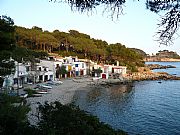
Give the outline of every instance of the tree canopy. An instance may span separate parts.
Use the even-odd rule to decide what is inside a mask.
[[[31,31],[25,28],[19,27],[18,32],[18,36],[16,31],[15,33],[16,28],[15,28],[13,19],[7,16],[0,16],[0,79],[1,81],[3,76],[9,75],[13,73],[15,68],[14,62],[13,60],[20,62],[22,62],[22,60],[27,61],[32,61],[36,59],[34,58],[42,58],[48,55],[47,53],[42,51],[42,50],[37,52],[37,51],[30,50],[24,47],[24,44],[28,44],[29,46],[29,42],[34,42],[34,40],[31,35],[32,35],[33,31],[35,33],[41,32],[43,30],[37,27],[33,27]],[[21,42],[18,47],[16,44],[18,43],[16,42]],[[51,40],[47,40],[50,42],[51,42]],[[55,37],[54,40],[56,40]]]
[[[14,26],[14,22],[10,17],[4,16],[0,16],[0,44],[1,50],[8,50],[12,49],[13,46],[15,42],[14,37],[14,29],[13,24]]]
[[[45,51],[50,53],[52,52],[60,54],[62,56],[77,56],[80,58],[86,58],[90,59],[99,63],[114,64],[116,64],[116,61],[120,61],[122,65],[126,66],[130,69],[136,69],[136,66],[143,66],[143,57],[138,54],[120,43],[113,44],[109,44],[105,41],[98,39],[91,38],[90,35],[85,34],[80,32],[76,30],[69,30],[69,32],[68,33],[57,30],[55,30],[52,32],[43,31],[42,29],[36,26],[35,26],[30,29],[28,29],[23,27],[15,26],[16,43],[20,46],[28,49],[32,49],[38,51]]]
[[[14,24],[13,20],[9,17],[5,16],[0,16],[0,79],[1,77],[2,76],[11,74],[12,71],[13,73],[14,65],[14,61],[10,61],[9,58],[10,58],[10,54],[9,50],[13,49],[14,45],[15,45],[14,32]],[[2,51],[3,50],[5,51]]]
[[[3,17],[7,19],[0,19],[2,32],[6,24],[8,29],[8,26],[10,30],[7,35],[11,35],[7,37],[9,38],[4,38],[3,41],[4,43],[0,44],[3,48],[0,52],[1,60],[9,59],[10,57],[19,62],[25,61],[29,61],[33,62],[36,58],[43,58],[49,54],[46,53],[58,53],[62,56],[77,56],[80,58],[87,58],[97,62],[97,63],[112,64],[116,64],[116,61],[120,61],[121,65],[127,66],[130,70],[134,69],[138,66],[143,66],[143,58],[133,51],[123,45],[119,43],[115,44],[109,44],[105,41],[98,39],[91,38],[91,36],[80,32],[76,30],[69,30],[68,33],[57,30],[52,31],[54,32],[43,31],[43,29],[37,26],[33,26],[32,28],[27,28],[18,26],[14,26],[13,20],[9,17]],[[1,36],[3,37],[8,32],[4,31]],[[0,68],[4,72],[4,68]],[[12,71],[9,68],[8,71]],[[3,66],[3,63],[0,65]]]

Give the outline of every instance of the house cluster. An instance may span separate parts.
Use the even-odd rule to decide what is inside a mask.
[[[118,61],[116,65],[110,65],[98,64],[87,59],[78,59],[78,57],[71,57],[73,56],[66,57],[52,56],[45,59],[41,60],[37,63],[31,63],[23,62],[21,63],[15,62],[15,68],[16,66],[15,72],[12,78],[13,78],[13,82],[12,82],[14,87],[22,87],[22,85],[26,83],[30,83],[45,82],[51,80],[57,80],[60,78],[68,78],[82,76],[90,75],[94,77],[98,77],[100,78],[107,79],[111,77],[116,74],[117,75],[122,76],[126,74],[126,67],[124,66],[119,66],[119,62]],[[63,67],[66,72],[61,74],[59,70]]]

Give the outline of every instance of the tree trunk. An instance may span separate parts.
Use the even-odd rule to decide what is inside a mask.
[[[46,51],[45,43],[44,45],[43,43],[44,51]]]

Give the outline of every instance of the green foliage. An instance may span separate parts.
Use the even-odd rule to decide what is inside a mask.
[[[3,50],[9,50],[13,48],[15,42],[14,35],[14,25],[13,27],[14,23],[13,21],[10,17],[4,16],[0,16],[0,49]]]
[[[113,135],[120,135],[127,134],[121,130],[117,131],[116,131],[110,127],[110,126],[99,121],[100,120],[96,117],[91,115],[86,112],[81,110],[77,107],[71,104],[67,105],[63,105],[59,102],[49,103],[51,104],[45,103],[44,105],[40,105],[39,108],[41,118],[37,125],[38,126],[33,126],[28,123],[27,114],[30,110],[28,106],[16,103],[21,103],[23,99],[18,97],[11,97],[7,95],[1,94],[0,97],[0,134],[5,135],[60,135]]]
[[[0,51],[0,76],[3,76],[12,74],[15,70],[15,68],[14,61],[10,60],[9,59],[11,55],[11,53],[5,50],[6,51]]]
[[[23,47],[32,49],[37,50],[42,50],[48,52],[56,52],[62,56],[77,56],[80,58],[86,58],[90,59],[99,63],[114,64],[118,61],[124,65],[122,66],[127,66],[129,70],[133,69],[134,70],[139,66],[143,66],[142,56],[131,49],[125,47],[125,45],[120,44],[120,43],[107,45],[109,44],[105,41],[100,40],[91,38],[88,34],[81,33],[75,30],[70,30],[69,33],[61,32],[58,30],[56,30],[52,32],[44,31],[40,28],[36,27],[36,26],[31,29],[16,26],[16,32],[15,32],[18,45]]]
[[[102,73],[102,71],[99,67],[98,69],[94,69],[94,72],[98,74]]]
[[[14,62],[9,60],[9,59],[11,55],[11,53],[7,50],[13,49],[15,41],[14,38],[14,25],[13,27],[14,23],[13,21],[10,17],[4,16],[0,16],[0,50],[1,48],[0,53],[0,76],[10,75],[13,70],[14,66]]]
[[[18,47],[18,45],[12,52],[12,58],[15,60],[19,62],[22,62],[22,58],[24,61],[34,61],[36,57],[37,58],[41,58],[42,59],[46,57],[47,55],[48,57],[48,53],[43,51],[36,51],[22,47]]]
[[[133,51],[134,51],[143,57],[143,58],[147,56],[147,55],[143,50],[135,48],[128,48],[131,49]]]
[[[61,66],[57,67],[56,68],[56,76],[60,76],[68,73],[65,66],[63,65],[60,67]]]
[[[7,61],[3,62],[0,62],[0,76],[10,75],[10,74],[14,73],[15,70],[14,61]]]
[[[15,29],[15,33],[16,41],[19,46],[24,46],[24,47],[36,50],[41,50],[46,51],[51,53],[53,49],[58,47],[59,45],[58,46],[58,41],[51,33],[46,31],[44,32],[41,30],[43,29],[36,26],[32,27],[32,29],[28,29],[23,27],[20,27],[16,26]]]
[[[0,95],[0,134],[3,135],[20,135],[29,134],[33,134],[34,130],[33,131],[33,127],[29,126],[29,124],[27,118],[27,114],[29,111],[30,110],[28,106],[20,104],[15,105],[15,103],[21,103],[22,101],[22,99],[18,97],[11,97],[7,95],[1,94]]]
[[[35,96],[33,95],[38,93],[36,91],[29,88],[27,88],[23,90],[26,91],[28,95],[28,97],[33,97]]]
[[[120,131],[119,132],[114,130],[109,126],[101,122],[100,123],[98,118],[89,114],[86,112],[81,110],[77,107],[71,104],[67,105],[63,105],[59,102],[55,102],[50,104],[46,103],[44,104],[46,105],[41,105],[39,109],[41,113],[41,120],[38,124],[38,126],[43,135],[57,135],[61,134],[66,135],[116,135],[125,134],[124,132]]]
[[[144,66],[144,64],[142,56],[128,48],[127,48],[123,45],[122,45],[119,43],[115,44],[112,44],[107,47],[108,57],[110,59],[108,59],[111,63],[117,61],[117,60],[120,61],[120,64],[128,67],[128,69],[134,72],[137,71],[137,67]]]

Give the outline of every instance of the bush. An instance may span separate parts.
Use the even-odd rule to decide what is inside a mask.
[[[0,134],[3,135],[22,135],[26,134],[27,129],[28,131],[31,130],[31,125],[30,127],[27,118],[27,113],[29,112],[30,108],[28,106],[20,104],[13,104],[15,103],[19,103],[20,101],[22,102],[21,98],[19,97],[13,97],[3,94],[1,94],[0,97]]]
[[[28,97],[35,97],[33,95],[38,93],[36,91],[29,88],[27,88],[23,90],[26,91],[28,95]]]
[[[67,105],[63,105],[59,102],[55,102],[50,104],[46,103],[44,104],[46,105],[41,105],[39,109],[41,114],[41,120],[38,124],[40,131],[45,135],[60,135],[58,134],[67,135],[117,135],[126,134],[125,132],[121,131],[116,131],[113,129],[108,125],[101,122],[100,122],[98,118],[89,114],[86,112],[81,110],[77,107],[71,104]]]

